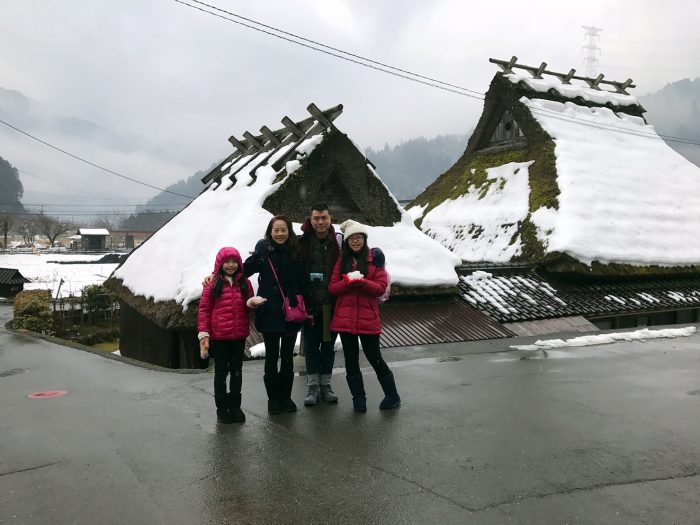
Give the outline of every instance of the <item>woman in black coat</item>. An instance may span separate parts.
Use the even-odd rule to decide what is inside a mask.
[[[283,216],[275,216],[269,221],[264,238],[257,242],[254,252],[244,262],[244,272],[246,277],[258,272],[258,288],[257,295],[268,300],[256,310],[255,319],[256,330],[263,334],[265,349],[265,370],[264,381],[268,396],[268,410],[270,414],[296,411],[297,407],[291,399],[294,374],[293,367],[293,352],[297,334],[303,323],[288,323],[284,317],[282,292],[289,300],[292,307],[297,305],[296,294],[307,295],[307,283],[304,263],[299,253],[296,236],[293,231],[291,220]],[[278,370],[278,358],[280,363]]]

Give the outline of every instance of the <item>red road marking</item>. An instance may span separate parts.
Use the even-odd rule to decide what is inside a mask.
[[[51,391],[47,391],[37,392],[25,396],[29,399],[35,399],[52,398],[65,396],[68,392],[64,390],[55,390]]]

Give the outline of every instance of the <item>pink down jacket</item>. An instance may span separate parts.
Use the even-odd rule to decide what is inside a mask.
[[[381,334],[381,323],[379,315],[379,299],[384,293],[387,287],[387,274],[384,267],[374,266],[371,250],[369,250],[367,256],[368,270],[362,287],[352,287],[348,285],[340,274],[342,258],[338,258],[332,273],[329,285],[329,293],[337,298],[333,317],[330,326],[330,331],[364,335],[376,335]]]
[[[231,340],[244,339],[250,334],[248,310],[245,305],[247,299],[253,295],[253,289],[249,280],[243,276],[243,262],[237,249],[230,247],[224,247],[217,253],[214,270],[216,278],[225,280],[221,294],[214,300],[210,294],[215,281],[203,288],[198,311],[198,332],[208,332],[212,340]],[[233,275],[234,283],[232,284],[218,273],[224,261],[229,258],[235,258],[239,265],[237,272]],[[239,284],[242,280],[246,281],[248,293],[244,298]]]

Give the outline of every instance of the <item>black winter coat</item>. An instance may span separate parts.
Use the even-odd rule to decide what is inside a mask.
[[[282,306],[283,300],[276,280],[268,261],[272,262],[285,295],[291,298],[299,294],[303,295],[306,301],[308,296],[306,273],[304,262],[300,255],[292,261],[288,256],[286,244],[281,247],[262,239],[256,244],[255,251],[244,262],[244,275],[247,277],[258,272],[258,288],[257,295],[268,300],[255,313],[255,326],[259,333],[291,334],[297,332],[301,327],[303,323],[290,323],[285,320]]]

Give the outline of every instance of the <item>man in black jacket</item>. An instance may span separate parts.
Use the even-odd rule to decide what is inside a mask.
[[[310,315],[303,328],[304,351],[307,375],[308,393],[304,401],[305,406],[315,406],[320,400],[333,403],[337,402],[338,398],[331,388],[331,378],[335,355],[334,345],[337,334],[329,332],[334,300],[328,293],[328,285],[331,273],[339,255],[339,243],[332,225],[332,216],[327,203],[315,203],[311,209],[310,216],[302,226],[303,234],[298,238],[309,281],[309,303],[306,308]]]

